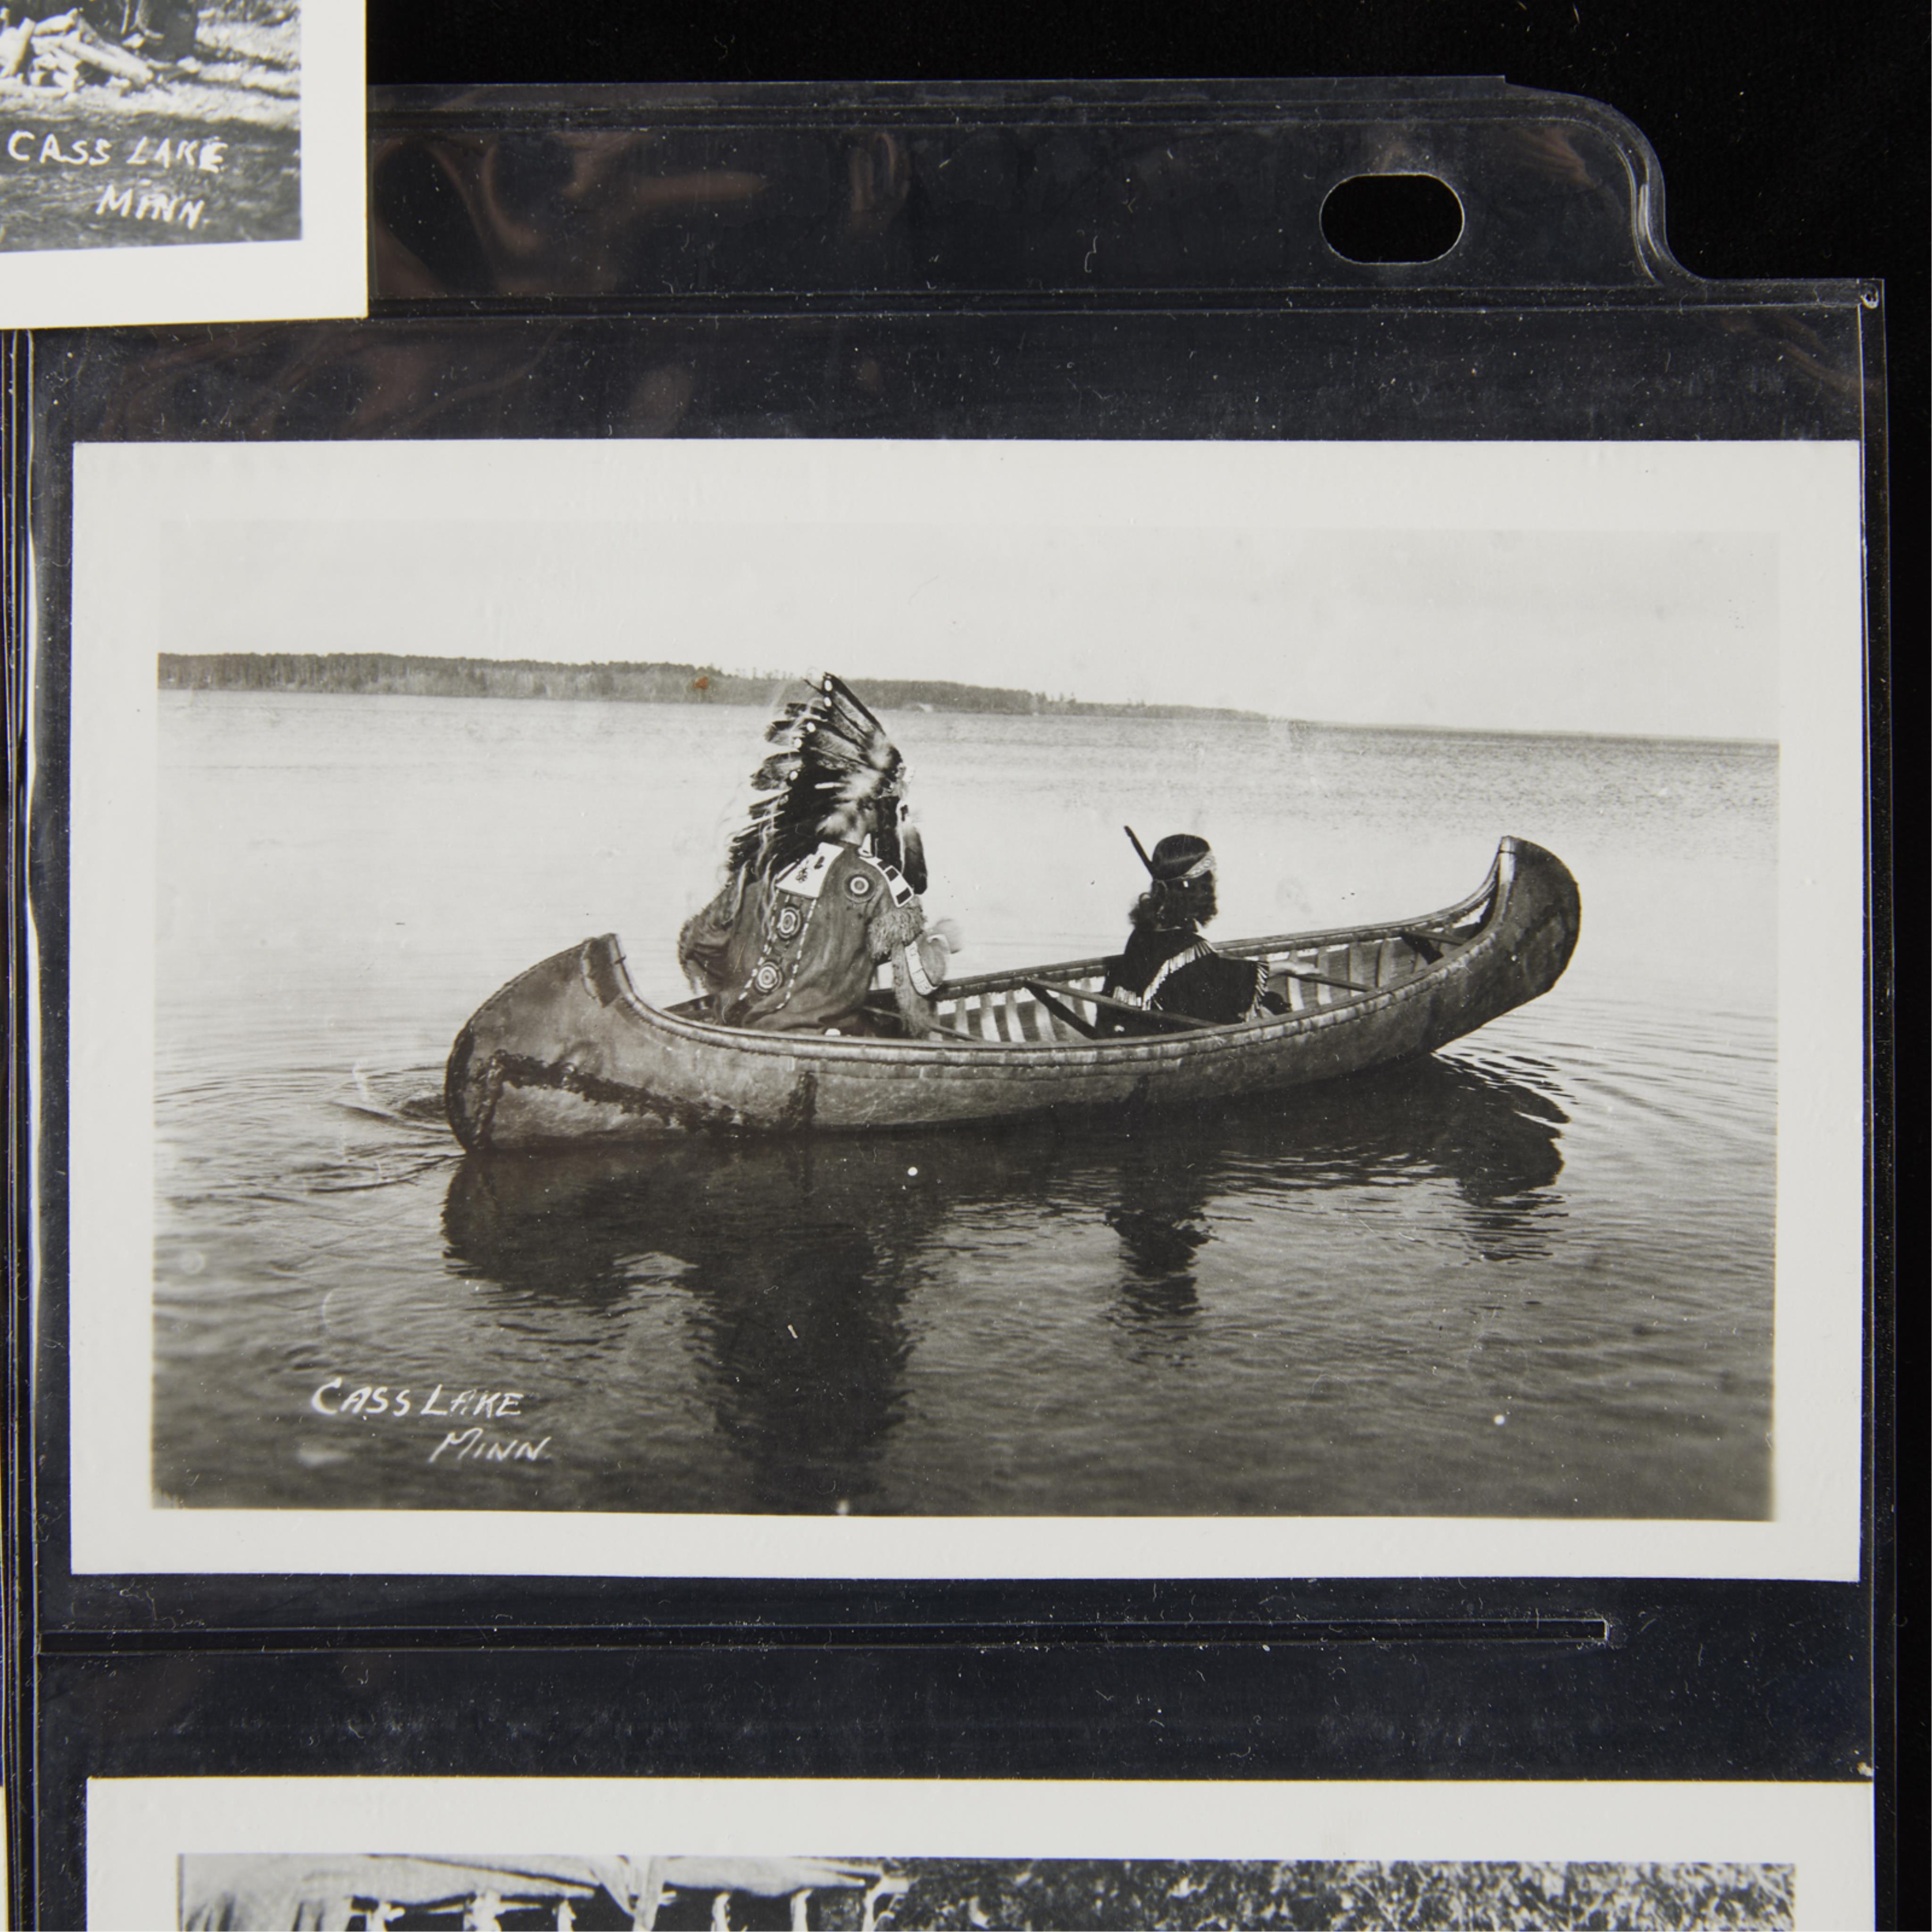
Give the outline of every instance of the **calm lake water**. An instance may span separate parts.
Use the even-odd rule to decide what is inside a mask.
[[[1114,950],[1141,875],[1123,832],[1202,832],[1220,855],[1224,938],[1421,914],[1474,890],[1504,832],[1550,845],[1580,879],[1583,938],[1554,992],[1428,1061],[1132,1132],[1108,1120],[879,1141],[699,1142],[620,1153],[466,1160],[440,1120],[441,1062],[467,1014],[524,967],[596,932],[616,931],[646,997],[681,998],[675,932],[711,890],[765,714],[740,708],[163,692],[160,703],[155,1483],[186,1504],[1036,1514],[1277,1513],[1751,1518],[1768,1510],[1775,1086],[1775,748],[1134,720],[895,716],[933,864],[928,909],[964,926],[963,974]],[[536,1460],[432,1460],[458,1394],[518,1391],[491,1436],[544,1444]],[[366,1385],[388,1408],[329,1413]]]

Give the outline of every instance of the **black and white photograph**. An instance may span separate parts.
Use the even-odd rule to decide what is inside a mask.
[[[0,326],[69,326],[358,314],[366,312],[362,8],[356,0],[8,0],[0,8]]]
[[[187,1778],[91,1780],[87,1792],[88,1926],[177,1925],[184,1932],[431,1932],[646,1928],[666,1932],[1229,1932],[1274,1926],[1316,1932],[1781,1932],[1870,1924],[1870,1790],[1853,1785],[1226,1782]]]
[[[10,251],[293,239],[300,237],[301,0],[82,0],[75,8],[38,17],[10,8],[0,29],[0,107],[7,116],[0,248]]]
[[[1276,1926],[1306,1932],[1359,1932],[1400,1927],[1422,1932],[1786,1932],[1793,1926],[1794,1868],[1780,1864],[1538,1863],[1426,1861],[627,1856],[537,1858],[368,1855],[330,1858],[288,1854],[184,1856],[180,1864],[182,1932],[1256,1932]]]
[[[1859,1324],[1858,1025],[1818,1016],[1817,990],[1859,970],[1859,568],[1852,448],[724,445],[86,447],[78,452],[75,583],[75,1414],[74,1464],[76,1567],[476,1567],[467,1512],[490,1522],[486,1565],[676,1574],[1079,1574],[1468,1570],[1833,1573],[1856,1562]]]

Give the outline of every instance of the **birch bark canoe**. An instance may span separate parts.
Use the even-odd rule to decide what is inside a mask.
[[[920,1040],[764,1032],[717,1024],[694,1000],[659,1008],[637,995],[614,934],[590,939],[533,967],[484,1002],[457,1037],[446,1067],[445,1096],[449,1123],[466,1149],[479,1152],[708,1130],[864,1132],[1024,1118],[1061,1109],[1188,1103],[1290,1088],[1431,1052],[1549,991],[1567,968],[1580,928],[1576,882],[1556,856],[1526,839],[1503,838],[1484,883],[1466,898],[1437,912],[1382,924],[1221,944],[1222,953],[1263,962],[1291,1006],[1284,1014],[1157,1035],[1108,1036],[1112,1015],[1081,996],[1100,992],[1106,961],[1079,960],[948,982],[934,1003],[940,1031]],[[1046,982],[1099,1037],[1090,1037],[1028,989],[1027,981]]]

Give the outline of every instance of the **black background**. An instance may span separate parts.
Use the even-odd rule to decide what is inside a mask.
[[[1686,266],[1708,276],[1879,276],[1886,280],[1892,413],[1894,720],[1902,896],[1920,899],[1927,623],[1927,20],[1924,10],[1822,4],[1602,5],[1589,0],[1324,0],[1298,5],[898,5],[664,7],[484,0],[369,0],[370,82],[1069,79],[1480,73],[1605,100],[1645,130],[1663,160],[1671,244]],[[41,1790],[57,1804],[90,1736],[152,1736],[154,1760],[113,1768],[176,1770],[166,1741],[189,1731],[221,1758],[201,1769],[352,1770],[362,1719],[387,1706],[390,1770],[532,1772],[904,1772],[1240,1775],[1249,1750],[1336,1775],[1362,1762],[1359,1720],[1338,1764],[1336,1707],[1386,1708],[1393,1770],[1433,1736],[1444,1774],[1505,1776],[1536,1771],[1513,1754],[1537,1721],[1498,1710],[1503,1752],[1490,1741],[1468,1648],[1334,1657],[1335,1705],[1264,1714],[1251,1708],[1256,1678],[1241,1659],[1175,1642],[1155,1658],[1140,1644],[976,1647],[967,1632],[880,1646],[802,1633],[784,1650],[694,1658],[647,1648],[601,1663],[608,1701],[585,1700],[586,1658],[539,1658],[408,1655],[409,1648],[236,1659],[218,1712],[206,1709],[208,1654],[132,1672],[70,1655],[44,1721]],[[1924,1250],[1916,1212],[1901,1226],[1900,1721],[1893,1762],[1880,1762],[1898,1804],[1898,1894],[1882,1923],[1932,1924],[1924,1880]],[[1571,1774],[1617,1775],[1619,1752],[1643,1756],[1642,1713],[1588,1711],[1562,1690],[1573,1653],[1559,1642],[1514,1688],[1544,1706],[1551,1760]],[[1758,1724],[1802,1730],[1818,1712],[1676,1709],[1656,1715],[1676,1737],[1704,1736],[1710,1749],[1680,1775],[1736,1775],[1742,1736]],[[1898,1035],[1906,1112],[1898,1150],[1908,1199],[1924,1198],[1923,1022],[1907,1015]],[[284,1715],[327,1696],[340,1697],[344,1732],[291,1738]],[[627,1766],[626,1709],[653,1712],[656,1764]],[[1822,1707],[1846,1690],[1820,1658]],[[1915,910],[1898,919],[1906,950],[1922,923]],[[1088,1739],[1067,1722],[1082,1708],[1094,1713]],[[1773,1589],[1761,1608],[1804,1613]],[[1900,975],[1915,1008],[1923,974]],[[1318,1608],[1354,1610],[1356,1590]]]

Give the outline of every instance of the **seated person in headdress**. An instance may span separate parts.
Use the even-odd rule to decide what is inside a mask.
[[[1162,838],[1149,855],[1133,842],[1150,877],[1149,887],[1130,911],[1132,930],[1124,952],[1108,961],[1106,994],[1129,1004],[1220,1024],[1263,1016],[1280,1010],[1267,988],[1265,969],[1259,962],[1221,956],[1200,934],[1217,910],[1214,855],[1205,839],[1183,832]]]
[[[899,1028],[916,1038],[933,1028],[930,998],[944,979],[958,930],[949,920],[928,932],[919,895],[928,882],[922,843],[904,806],[904,762],[877,719],[837,678],[818,679],[808,699],[788,705],[766,734],[783,747],[754,775],[754,808],[730,848],[727,880],[713,901],[682,927],[679,959],[692,983],[723,1024],[764,1030],[848,1034],[882,1030],[866,1004],[877,968],[890,961]]]

